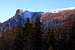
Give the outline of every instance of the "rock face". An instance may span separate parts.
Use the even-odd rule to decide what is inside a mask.
[[[9,48],[13,48],[17,50],[19,49],[23,50],[21,49],[26,50],[37,50],[35,49],[40,50],[47,50],[52,47],[53,49],[54,50],[58,50],[56,49],[61,50],[66,50],[64,49],[68,50],[68,48],[70,49],[74,48],[72,49],[75,49],[75,36],[74,31],[75,33],[74,29],[75,31],[75,25],[74,27],[75,23],[75,16],[74,12],[75,10],[67,10],[56,13],[52,13],[48,12],[44,13],[45,12],[36,12],[24,11],[19,9],[15,12],[17,13],[11,18],[3,23],[0,24],[0,39],[3,40],[8,44]]]

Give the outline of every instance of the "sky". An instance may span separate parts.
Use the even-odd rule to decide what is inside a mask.
[[[38,11],[36,12],[42,11],[51,10],[58,9],[71,7],[75,7],[75,0],[0,0],[0,22],[3,22],[7,20],[15,15],[16,10],[20,8],[20,9],[32,11]]]

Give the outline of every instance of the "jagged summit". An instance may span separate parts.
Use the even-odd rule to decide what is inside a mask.
[[[21,15],[22,12],[23,14],[23,10],[21,9],[17,9],[16,12],[15,16],[16,15]]]

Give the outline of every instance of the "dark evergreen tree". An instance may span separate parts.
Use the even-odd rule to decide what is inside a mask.
[[[41,50],[41,34],[40,27],[41,29],[40,25],[41,27],[40,23],[40,19],[39,15],[36,19],[35,23],[32,25],[36,25],[35,26],[33,29],[32,36],[32,41],[31,39],[32,45],[32,50]],[[36,17],[36,16],[35,15],[35,17]]]
[[[23,28],[20,22],[19,21],[19,25],[18,23],[16,27],[15,26],[16,32],[16,38],[12,48],[16,50],[22,50],[24,46],[23,42],[24,38],[24,31],[22,31],[26,28],[24,26]],[[17,16],[19,20],[20,20],[22,16],[19,15]]]

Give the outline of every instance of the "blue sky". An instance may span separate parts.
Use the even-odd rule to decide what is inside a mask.
[[[13,16],[14,16],[16,9],[20,8],[26,10],[26,9],[32,11],[43,11],[56,9],[65,8],[71,7],[75,7],[75,0],[0,0],[0,22],[3,22],[7,20]]]

